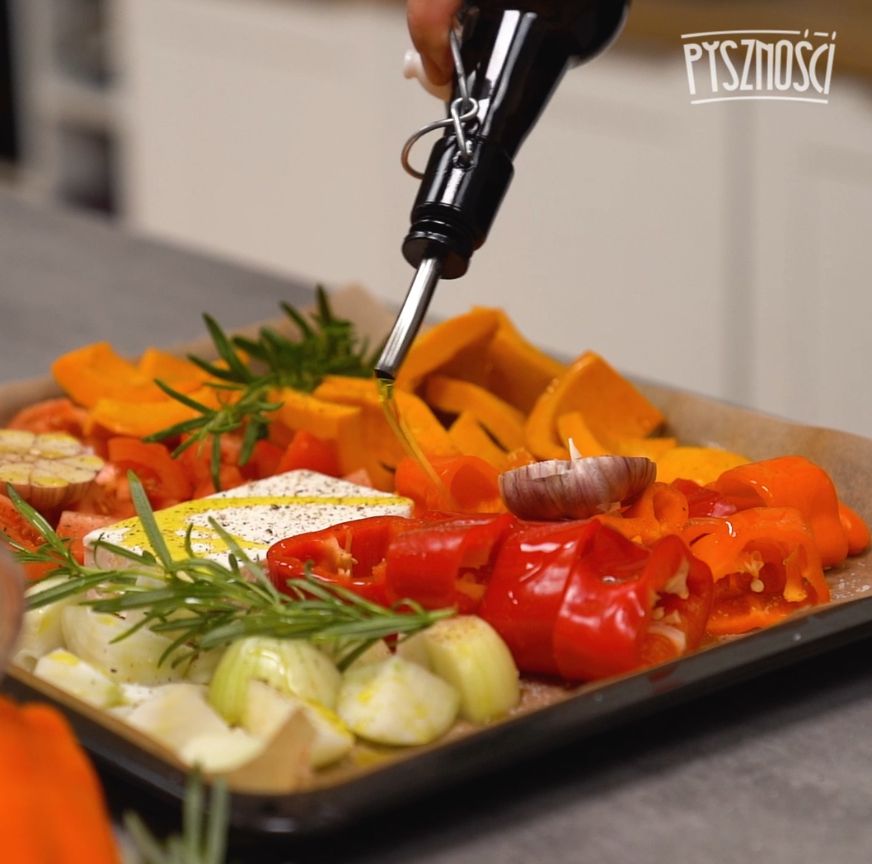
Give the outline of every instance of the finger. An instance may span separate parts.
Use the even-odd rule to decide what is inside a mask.
[[[429,79],[435,84],[446,84],[453,78],[453,66],[449,44],[449,33],[453,19],[461,4],[461,0],[408,0],[407,15],[409,30],[414,46],[421,55],[425,71]]]

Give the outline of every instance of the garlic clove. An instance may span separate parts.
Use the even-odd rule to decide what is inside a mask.
[[[51,510],[74,503],[83,496],[104,464],[101,458],[93,454],[87,446],[70,435],[59,433],[38,434],[20,430],[0,429],[0,492],[10,485],[27,501],[38,510]]]
[[[518,517],[533,520],[583,519],[608,511],[616,506],[629,503],[653,483],[656,476],[656,464],[645,457],[595,456],[534,463],[502,474],[499,479],[501,494],[509,510]]]

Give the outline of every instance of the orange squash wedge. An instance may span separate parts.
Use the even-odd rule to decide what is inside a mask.
[[[557,419],[557,425],[559,440],[568,444],[571,439],[574,446],[582,457],[592,456],[607,455],[612,452],[594,434],[581,412],[577,411],[573,411],[560,415]]]
[[[747,463],[749,459],[739,454],[715,448],[684,446],[677,446],[668,450],[657,459],[657,481],[667,483],[679,478],[692,480],[701,485],[705,485],[714,481],[725,471]]]
[[[397,377],[397,388],[409,391],[415,390],[427,375],[440,369],[461,353],[477,345],[485,346],[500,324],[502,313],[498,310],[478,306],[467,313],[453,317],[435,326],[417,338],[402,366]]]
[[[532,409],[536,401],[546,387],[566,371],[566,366],[550,357],[524,338],[506,315],[502,312],[498,327],[488,344],[485,358],[482,366],[486,373],[486,386],[492,393],[526,414]]]
[[[474,455],[486,461],[499,471],[505,470],[507,461],[507,453],[497,445],[472,412],[466,411],[459,415],[449,428],[449,435],[459,452],[465,455]]]
[[[427,403],[441,412],[458,415],[468,411],[473,414],[482,426],[507,450],[514,449],[524,444],[524,415],[517,409],[476,384],[440,375],[431,375],[427,380],[425,394]]]
[[[617,372],[601,357],[593,352],[587,351],[571,364],[563,375],[553,381],[539,397],[527,420],[525,431],[526,447],[540,459],[567,459],[567,449],[559,434],[558,419],[564,414],[578,410],[595,437],[601,441],[607,437],[646,437],[664,421],[661,412],[641,394],[633,384]]]

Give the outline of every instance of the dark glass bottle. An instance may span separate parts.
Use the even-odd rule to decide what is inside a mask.
[[[434,144],[412,212],[411,226],[403,245],[403,255],[416,268],[425,258],[438,259],[442,278],[456,278],[465,274],[473,251],[483,244],[512,177],[514,157],[566,70],[598,53],[615,37],[623,22],[629,0],[535,0],[511,3],[479,0],[463,9],[461,51],[469,94],[478,104],[474,122],[468,127],[471,152],[467,161],[459,158],[458,143],[452,127]]]

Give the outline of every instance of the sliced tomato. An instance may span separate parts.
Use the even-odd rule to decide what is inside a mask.
[[[6,424],[7,428],[28,430],[36,433],[57,432],[64,432],[80,439],[84,439],[84,431],[87,425],[88,415],[87,410],[76,405],[69,398],[61,397],[39,401],[18,411]]]
[[[43,539],[37,530],[19,512],[11,500],[6,495],[0,495],[0,532],[10,540],[29,550],[35,550],[42,544]],[[31,563],[22,565],[29,579],[39,579],[52,569],[51,565]]]
[[[123,471],[133,471],[140,479],[153,506],[157,508],[163,508],[190,499],[192,492],[192,484],[179,463],[172,458],[167,447],[160,443],[147,443],[135,438],[127,437],[115,437],[108,441],[107,452],[109,461]]]
[[[240,472],[246,479],[251,480],[263,479],[279,473],[279,466],[283,453],[283,449],[265,438],[255,443],[250,457],[244,466],[240,466]]]
[[[84,549],[83,540],[86,535],[98,529],[112,524],[117,521],[114,517],[93,513],[84,513],[70,510],[66,510],[61,513],[55,532],[61,537],[70,540],[70,550],[80,563],[84,563]]]
[[[130,495],[129,483],[125,471],[108,461],[97,475],[95,482],[90,485],[83,497],[69,508],[80,513],[111,517],[115,521],[134,516],[135,511]]]
[[[341,472],[337,446],[335,441],[320,438],[305,430],[298,430],[280,457],[274,473],[281,473],[293,470],[306,469],[331,476],[338,477]]]
[[[196,485],[190,498],[197,499],[212,495],[219,491],[225,491],[244,484],[246,480],[239,468],[234,465],[228,465],[222,464],[219,469],[219,487],[216,488],[213,478],[209,476]]]
[[[192,486],[191,498],[200,498],[217,492],[212,476],[212,438],[197,442],[183,450],[175,460]],[[238,486],[247,481],[238,465],[239,456],[242,444],[241,439],[238,435],[224,434],[219,439],[220,456],[219,463],[219,486],[222,491]]]

